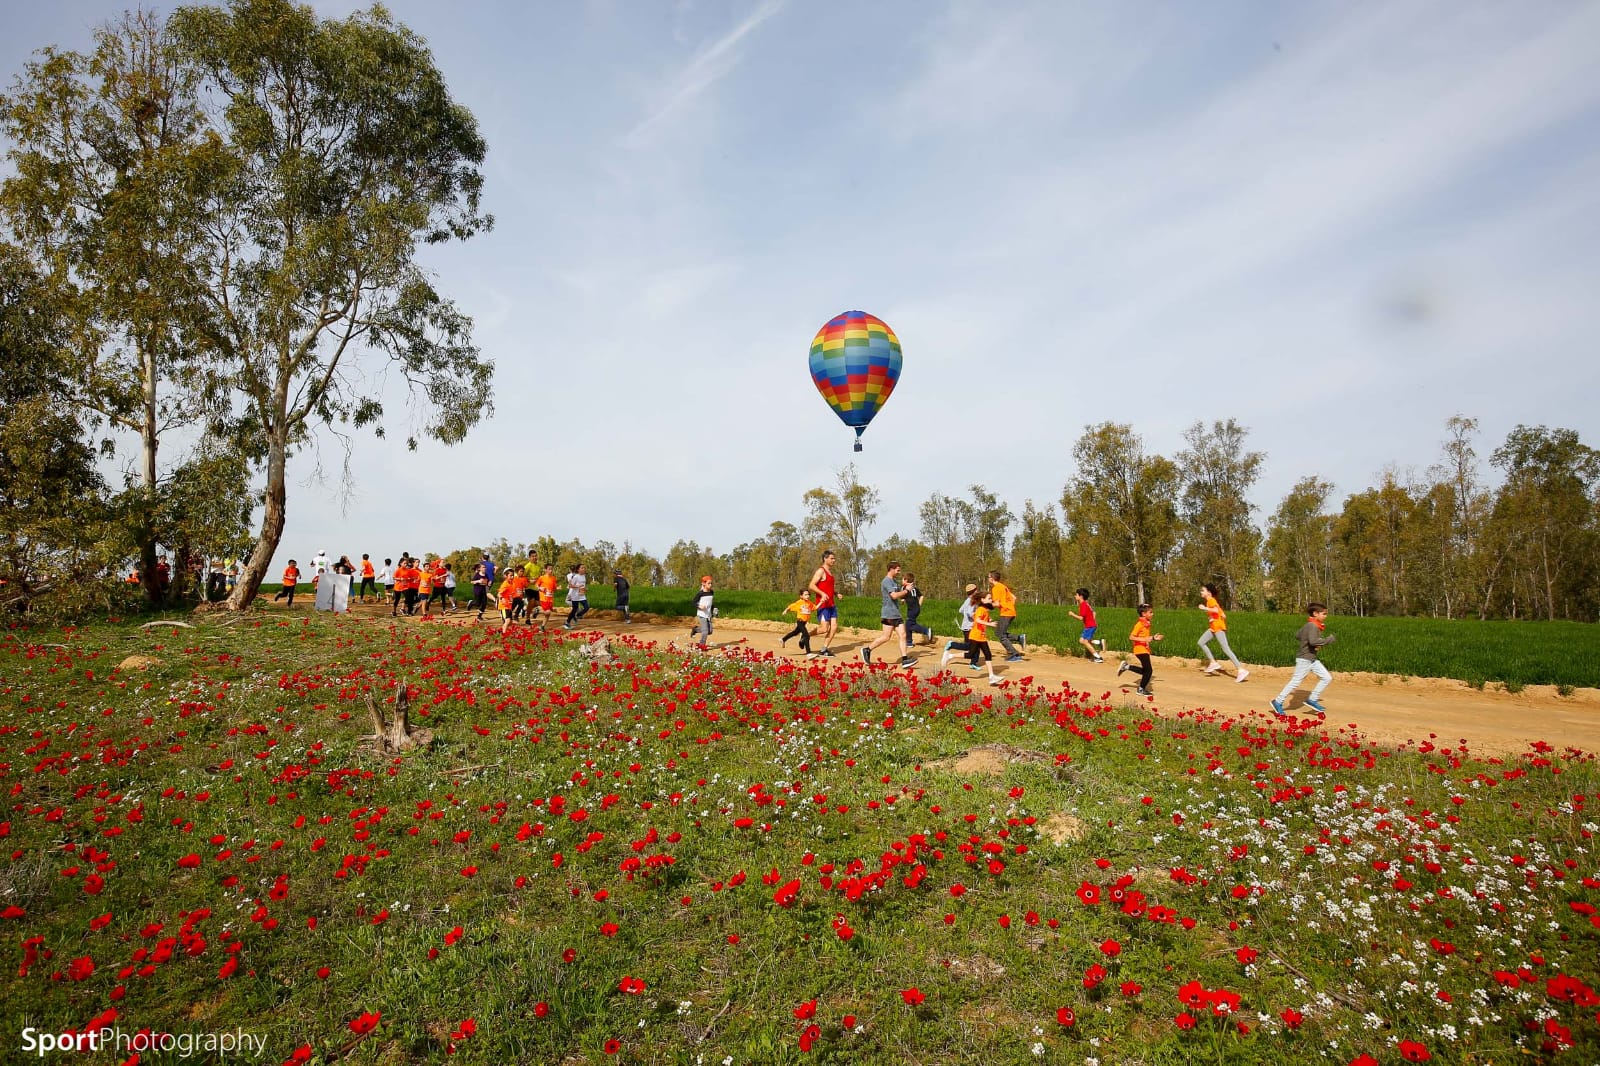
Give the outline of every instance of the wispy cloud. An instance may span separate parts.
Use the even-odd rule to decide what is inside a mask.
[[[648,142],[661,126],[718,82],[736,66],[740,57],[739,44],[782,8],[785,0],[762,0],[761,4],[731,30],[699,51],[676,75],[669,79],[650,107],[645,117],[624,135],[622,142],[625,147],[637,147]]]

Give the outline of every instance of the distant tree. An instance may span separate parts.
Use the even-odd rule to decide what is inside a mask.
[[[970,505],[962,511],[965,539],[972,545],[978,569],[985,571],[1004,566],[1008,530],[1016,520],[1008,507],[981,484],[969,485]]]
[[[662,560],[666,586],[678,588],[697,588],[701,576],[709,574],[720,582],[724,565],[709,548],[702,548],[697,542],[690,540],[678,540]]]
[[[968,578],[962,574],[976,576],[977,566],[968,560],[962,533],[974,523],[970,505],[965,501],[935,492],[919,508],[921,539],[929,548],[929,561],[926,567],[927,573],[918,575],[923,587],[933,594],[954,596],[959,593]]]
[[[857,595],[863,594],[868,559],[865,550],[865,531],[876,522],[880,498],[877,490],[861,483],[854,465],[850,464],[836,472],[835,488],[816,487],[806,492],[804,502],[807,511],[806,533],[813,541],[828,541],[837,554],[842,573],[854,587]]]
[[[1312,475],[1301,479],[1282,500],[1269,522],[1266,546],[1271,586],[1270,598],[1278,610],[1298,610],[1311,600],[1327,602],[1332,598],[1332,520],[1325,512],[1333,485]]]
[[[1036,508],[1033,500],[1026,500],[1021,521],[1021,532],[1013,542],[1009,566],[1020,588],[1030,590],[1039,602],[1058,604],[1066,602],[1069,596],[1067,573],[1063,565],[1063,533],[1053,506],[1047,504],[1043,509]]]
[[[1505,481],[1495,498],[1492,521],[1510,531],[1506,539],[1515,547],[1509,564],[1538,602],[1546,618],[1575,617],[1582,606],[1593,603],[1596,558],[1600,553],[1596,493],[1600,486],[1600,452],[1582,443],[1576,431],[1518,425],[1493,454],[1490,462],[1505,473]]]
[[[1090,541],[1096,555],[1114,564],[1119,589],[1132,585],[1139,601],[1147,603],[1152,579],[1162,570],[1176,542],[1178,529],[1177,514],[1178,468],[1160,455],[1145,456],[1142,441],[1129,425],[1105,422],[1087,429],[1073,448],[1078,473],[1063,491],[1061,506],[1071,537]]]
[[[1190,586],[1209,582],[1221,586],[1229,604],[1243,606],[1243,591],[1254,586],[1260,570],[1261,533],[1253,521],[1254,505],[1248,499],[1258,479],[1264,453],[1245,449],[1248,430],[1231,418],[1209,424],[1197,421],[1184,432],[1186,447],[1176,458],[1182,485],[1180,504],[1182,546],[1178,568]]]

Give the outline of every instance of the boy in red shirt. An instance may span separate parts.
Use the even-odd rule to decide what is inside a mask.
[[[1083,628],[1080,634],[1079,643],[1085,648],[1089,658],[1095,663],[1103,663],[1104,659],[1096,646],[1097,620],[1090,602],[1088,589],[1081,587],[1075,590],[1075,597],[1079,610],[1071,615],[1082,623]]]

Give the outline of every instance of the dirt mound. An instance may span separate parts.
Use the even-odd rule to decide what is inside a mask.
[[[1075,816],[1061,811],[1053,814],[1038,827],[1042,834],[1056,844],[1073,842],[1087,837],[1089,830],[1087,824]]]
[[[1017,762],[1035,763],[1050,761],[1051,755],[1003,744],[989,744],[975,747],[962,756],[934,761],[927,764],[931,769],[952,770],[958,773],[996,776],[1002,774],[1009,764]]]
[[[160,664],[160,660],[152,657],[138,654],[128,656],[118,664],[118,669],[123,671],[144,670]]]

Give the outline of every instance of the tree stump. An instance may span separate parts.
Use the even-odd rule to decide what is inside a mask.
[[[371,739],[376,749],[383,754],[398,754],[409,749],[430,747],[433,739],[432,731],[426,728],[412,729],[408,720],[408,689],[402,685],[397,695],[395,713],[392,720],[387,720],[369,690],[367,697],[369,711],[375,732]]]

